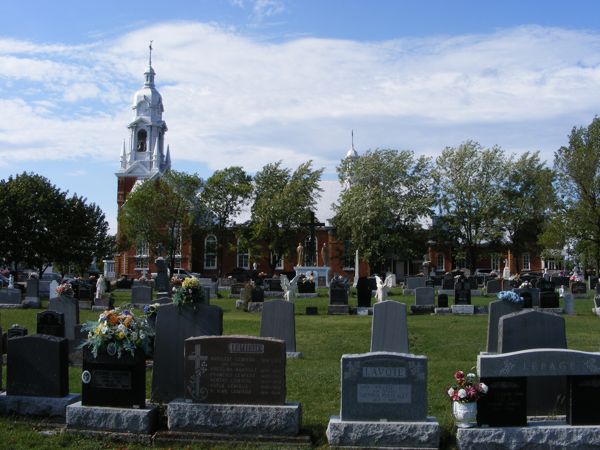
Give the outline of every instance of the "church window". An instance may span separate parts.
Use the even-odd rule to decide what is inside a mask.
[[[205,238],[204,253],[204,269],[216,269],[217,263],[217,238],[213,235],[209,235]]]
[[[437,259],[436,270],[445,271],[445,255],[442,253],[438,253],[437,255]]]
[[[146,151],[146,143],[147,135],[146,130],[142,129],[138,131],[137,136],[137,151],[142,151],[140,152]]]
[[[247,248],[241,244],[240,240],[238,238],[237,245],[237,267],[243,268],[245,269],[249,269],[249,253]]]
[[[528,253],[524,253],[522,256],[522,269],[525,270],[530,270],[531,267],[530,262],[530,254]]]

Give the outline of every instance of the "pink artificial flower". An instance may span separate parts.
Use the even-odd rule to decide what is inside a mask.
[[[463,381],[464,379],[464,372],[460,370],[456,372],[455,371],[454,377],[459,383]]]
[[[466,388],[467,394],[467,398],[471,399],[475,399],[477,397],[478,391],[476,387],[474,386],[469,386]]]

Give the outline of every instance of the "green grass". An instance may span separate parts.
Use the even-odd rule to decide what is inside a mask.
[[[311,433],[316,448],[328,448],[325,432],[330,415],[339,415],[340,381],[340,359],[342,354],[368,352],[370,345],[372,316],[328,316],[326,291],[321,289],[319,298],[296,300],[296,313],[297,350],[303,352],[303,359],[287,361],[287,400],[301,402],[303,411],[303,428]],[[411,352],[428,356],[428,415],[436,416],[442,427],[442,448],[452,448],[454,444],[451,408],[444,391],[456,369],[467,370],[476,365],[478,353],[486,349],[487,316],[433,316],[425,315],[415,316],[408,314],[409,343]],[[118,445],[108,440],[103,441],[60,433],[49,436],[43,435],[38,431],[50,429],[46,424],[19,418],[0,418],[0,448],[75,448],[79,449],[106,448],[144,448],[136,444]],[[576,316],[565,316],[569,349],[598,351],[597,331],[600,325],[600,319],[591,313],[593,303],[591,293],[588,299],[575,300]],[[224,334],[259,335],[260,315],[235,310],[235,299],[222,298],[211,301],[224,310]],[[3,330],[16,323],[25,326],[31,333],[35,332],[35,314],[41,310],[1,310],[0,323]],[[80,367],[70,367],[70,392],[80,392]],[[414,297],[400,295],[398,290],[392,290],[390,298],[407,304],[408,309]],[[116,291],[117,304],[128,303],[129,291]],[[81,321],[98,319],[98,312],[81,311]],[[472,300],[474,305],[485,305],[496,298],[477,297]],[[318,316],[305,316],[305,306],[318,306]],[[194,444],[183,448],[198,449],[224,447]],[[150,391],[151,374],[149,370],[147,394]],[[356,296],[350,299],[351,306],[356,306]]]

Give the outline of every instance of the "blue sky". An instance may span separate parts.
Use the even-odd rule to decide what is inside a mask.
[[[383,1],[325,0],[101,1],[0,1],[0,179],[24,171],[40,173],[62,189],[82,195],[101,206],[114,227],[116,212],[116,176],[121,148],[131,116],[131,96],[142,85],[149,40],[154,40],[153,63],[169,129],[165,139],[171,148],[174,168],[209,176],[213,170],[236,164],[253,173],[267,163],[280,159],[291,168],[308,159],[325,168],[326,178],[335,179],[335,167],[350,145],[350,130],[354,129],[356,150],[384,147],[406,149],[436,157],[445,146],[455,146],[470,138],[486,146],[499,145],[508,152],[538,151],[550,162],[573,126],[587,125],[600,110],[600,1]]]

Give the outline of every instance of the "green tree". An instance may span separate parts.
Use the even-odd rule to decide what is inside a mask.
[[[416,157],[412,151],[404,150],[376,149],[354,159],[350,158],[343,159],[337,169],[339,178],[344,185],[338,204],[333,205],[335,215],[333,221],[339,237],[350,240],[352,250],[358,250],[361,257],[368,261],[373,271],[389,257],[396,256],[411,258],[421,254],[424,242],[417,242],[415,236],[421,233],[420,220],[431,215],[431,208],[435,200],[431,181],[431,160],[425,156]],[[401,249],[405,252],[401,255],[391,254],[392,249]]]
[[[484,244],[489,244],[502,238],[503,229],[499,218],[503,209],[502,183],[506,176],[506,159],[502,150],[498,147],[484,149],[478,142],[467,141],[455,148],[447,146],[436,160],[436,167],[434,171],[434,179],[439,190],[438,204],[445,223],[459,253],[464,254],[470,269],[474,270],[477,259]]]
[[[214,219],[211,228],[215,231],[218,246],[217,251],[217,263],[219,276],[222,276],[222,265],[227,229],[233,226],[236,218],[239,214],[244,206],[248,203],[252,193],[252,178],[240,167],[235,166],[215,171],[211,177],[207,179],[201,194],[201,199],[211,215]]]
[[[568,145],[560,147],[554,154],[554,168],[556,173],[558,198],[556,212],[542,238],[542,242],[549,248],[559,249],[565,246],[570,247],[580,259],[585,255],[595,265],[596,269],[600,268],[600,119],[596,117],[587,127],[574,127],[570,133]]]
[[[540,250],[538,239],[548,218],[550,210],[555,203],[555,191],[553,186],[554,174],[553,170],[545,166],[544,162],[540,161],[539,152],[531,153],[527,152],[516,159],[512,159],[507,164],[507,175],[503,181],[501,190],[503,197],[500,215],[505,232],[505,238],[511,251],[517,262],[516,272],[520,271],[521,254],[528,252],[536,252]]]
[[[201,179],[195,174],[191,175],[175,171],[169,171],[159,178],[144,181],[129,194],[119,213],[119,228],[118,245],[121,250],[129,249],[133,246],[147,244],[154,257],[166,252],[171,273],[173,273],[175,266],[175,256],[180,253],[182,242],[189,238],[192,228],[197,223],[198,217],[204,217],[204,209],[200,201],[199,192],[203,184]]]
[[[87,204],[85,199],[74,195],[69,198],[46,178],[32,173],[25,173],[0,181],[0,210],[5,211],[4,219],[0,224],[0,246],[6,263],[20,264],[37,269],[40,276],[52,262],[64,267],[75,263],[79,268],[87,269],[94,256],[101,257],[106,255],[106,248],[108,224],[101,209],[94,204]]]
[[[293,253],[296,246],[298,234],[303,229],[300,224],[308,220],[310,210],[314,208],[322,190],[319,185],[323,169],[312,170],[312,161],[304,162],[292,173],[290,169],[282,167],[280,161],[275,163],[267,164],[254,176],[254,184],[253,203],[251,209],[251,221],[248,228],[248,241],[254,244],[254,248],[258,248],[258,242],[265,243],[270,254],[266,256],[270,263],[271,272],[274,272],[278,260],[282,257]]]

